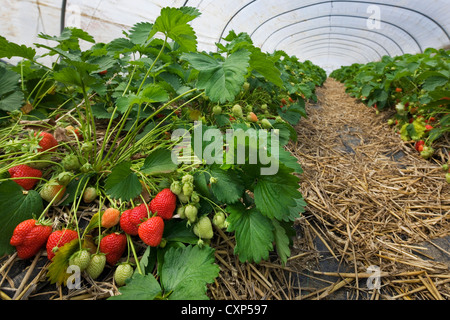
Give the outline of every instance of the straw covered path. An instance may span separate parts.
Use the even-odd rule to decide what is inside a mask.
[[[307,212],[299,222],[302,231],[299,243],[306,244],[310,239],[319,238],[324,249],[341,270],[334,270],[335,273],[346,271],[347,275],[336,275],[334,281],[350,289],[346,291],[346,298],[397,299],[448,299],[450,295],[450,223],[450,186],[445,180],[440,164],[448,160],[449,141],[444,138],[437,147],[438,151],[435,159],[428,161],[422,159],[410,143],[405,143],[386,123],[389,114],[381,112],[378,116],[375,111],[347,95],[343,85],[329,78],[323,87],[318,89],[319,104],[308,107],[308,117],[297,126],[298,141],[291,149],[303,167],[301,190],[308,204]],[[370,284],[375,285],[375,271],[381,273],[381,291],[369,290],[366,277],[372,276]]]
[[[406,143],[385,123],[390,114],[376,112],[345,93],[345,86],[329,78],[322,88],[318,88],[318,103],[307,105],[308,118],[301,120],[297,127],[298,141],[289,146],[289,150],[296,156],[304,171],[301,177],[301,190],[308,205],[306,211],[296,224],[298,232],[291,257],[286,266],[280,267],[277,261],[254,264],[240,264],[228,251],[233,248],[225,238],[219,238],[217,255],[223,272],[215,285],[210,286],[212,296],[217,299],[432,299],[450,299],[450,186],[446,181],[440,167],[443,162],[448,160],[449,141],[445,138],[437,147],[438,151],[435,159],[428,161],[421,158],[410,143]]]

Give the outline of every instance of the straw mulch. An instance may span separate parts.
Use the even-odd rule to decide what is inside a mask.
[[[344,86],[329,78],[323,87],[318,89],[319,104],[307,106],[308,118],[302,120],[297,127],[298,141],[288,148],[298,159],[303,168],[301,190],[308,204],[307,209],[302,218],[297,221],[298,235],[295,240],[292,255],[286,266],[281,266],[274,256],[272,261],[258,264],[240,264],[232,254],[233,242],[224,235],[218,239],[216,256],[220,264],[222,272],[215,285],[210,286],[212,299],[287,299],[291,300],[312,299],[411,299],[415,300],[450,299],[450,185],[446,183],[441,164],[447,161],[450,142],[445,136],[436,147],[436,156],[430,161],[422,160],[410,143],[406,143],[385,123],[389,113],[379,114],[346,94]],[[374,277],[379,275],[380,283],[376,283]]]

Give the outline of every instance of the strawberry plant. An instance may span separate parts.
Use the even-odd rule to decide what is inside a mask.
[[[268,54],[255,47],[247,34],[231,32],[225,39],[227,44],[217,44],[218,53],[198,52],[195,32],[189,23],[201,13],[195,9],[166,7],[154,23],[144,22],[135,24],[124,36],[107,43],[98,43],[84,30],[68,27],[58,36],[40,34],[47,44],[35,44],[56,60],[50,67],[42,64],[34,49],[12,43],[0,37],[0,57],[23,57],[17,66],[1,66],[0,83],[5,83],[0,92],[1,141],[0,166],[0,198],[8,205],[0,211],[0,254],[11,253],[14,249],[9,243],[15,227],[24,220],[45,216],[64,230],[71,230],[72,238],[61,236],[59,245],[52,237],[47,253],[51,262],[48,271],[49,282],[63,284],[68,280],[67,267],[75,264],[96,280],[106,268],[120,269],[115,280],[122,294],[114,299],[141,297],[156,299],[205,298],[206,284],[211,283],[219,272],[211,243],[215,235],[213,226],[235,235],[238,260],[258,263],[268,258],[275,249],[282,264],[289,258],[294,219],[299,217],[306,204],[298,190],[301,167],[284,146],[296,137],[295,126],[305,114],[305,100],[316,100],[315,90],[326,78],[325,72],[308,61],[303,62],[280,51]],[[236,133],[236,149],[224,142],[213,147],[213,140],[206,139],[211,132],[223,135],[230,130]],[[181,130],[193,136],[191,144],[184,146],[183,161],[174,161],[174,150],[180,146],[180,139],[173,134]],[[79,205],[95,209],[86,226],[80,226]],[[56,205],[68,212],[69,220],[63,222]],[[81,50],[81,42],[93,44],[89,49]],[[205,155],[214,155],[215,162],[210,162]],[[149,284],[144,291],[140,283]],[[242,158],[238,150],[245,151]]]

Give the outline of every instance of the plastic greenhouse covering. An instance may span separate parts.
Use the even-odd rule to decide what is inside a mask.
[[[380,60],[383,55],[395,56],[407,53],[419,53],[430,47],[439,49],[448,45],[450,41],[450,6],[448,0],[390,0],[368,1],[359,0],[327,1],[295,0],[255,0],[251,1],[233,0],[179,0],[175,1],[159,0],[150,1],[146,0],[124,1],[114,0],[72,0],[64,1],[48,0],[32,1],[28,0],[12,1],[2,0],[0,33],[10,41],[27,45],[44,41],[36,36],[40,33],[54,35],[59,34],[64,26],[73,26],[81,28],[93,36],[97,42],[107,42],[119,37],[135,23],[143,21],[153,22],[160,13],[161,8],[169,6],[176,7],[188,6],[197,8],[202,15],[191,24],[198,38],[198,49],[208,51],[217,50],[216,44],[232,30],[236,32],[248,32],[255,44],[268,53],[280,49],[303,60],[310,60],[329,72],[341,66]]]

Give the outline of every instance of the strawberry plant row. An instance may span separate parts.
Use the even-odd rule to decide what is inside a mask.
[[[219,270],[214,261],[214,227],[235,236],[235,253],[241,262],[259,262],[268,258],[274,250],[283,264],[289,256],[294,221],[303,211],[306,204],[299,190],[299,174],[302,170],[296,159],[283,147],[296,137],[295,126],[305,114],[305,100],[317,100],[314,89],[326,80],[326,72],[308,61],[302,62],[282,51],[266,53],[255,47],[247,34],[230,32],[214,53],[198,52],[196,35],[189,23],[201,14],[197,9],[166,7],[154,23],[144,22],[135,24],[124,36],[105,43],[98,43],[84,30],[68,27],[58,36],[38,35],[54,45],[34,44],[46,53],[39,57],[34,48],[16,44],[0,36],[0,58],[20,57],[24,59],[15,65],[0,64],[0,199],[4,205],[0,210],[0,255],[15,253],[22,259],[29,259],[45,248],[49,262],[47,277],[52,284],[72,286],[71,267],[94,280],[104,274],[105,265],[114,270],[114,281],[122,294],[110,299],[206,299],[206,285],[217,277]],[[50,66],[40,63],[42,56],[51,56],[55,62]],[[228,132],[237,133],[232,140],[220,140]],[[91,44],[90,49],[82,50],[82,42]],[[90,207],[93,215],[80,209]],[[270,175],[262,173],[274,167]]]
[[[415,148],[424,159],[430,159],[435,153],[434,143],[450,132],[450,102],[449,91],[450,67],[449,50],[428,48],[421,54],[407,54],[395,57],[384,56],[381,61],[364,64],[354,64],[350,66],[345,66],[332,72],[330,76],[345,84],[346,90],[351,96],[359,99],[370,107],[374,108],[379,112],[385,110],[394,111],[394,115],[388,120],[388,125],[392,126],[404,141],[412,142]],[[447,181],[450,181],[450,174],[445,168],[449,165],[444,163],[443,167],[446,172]]]

